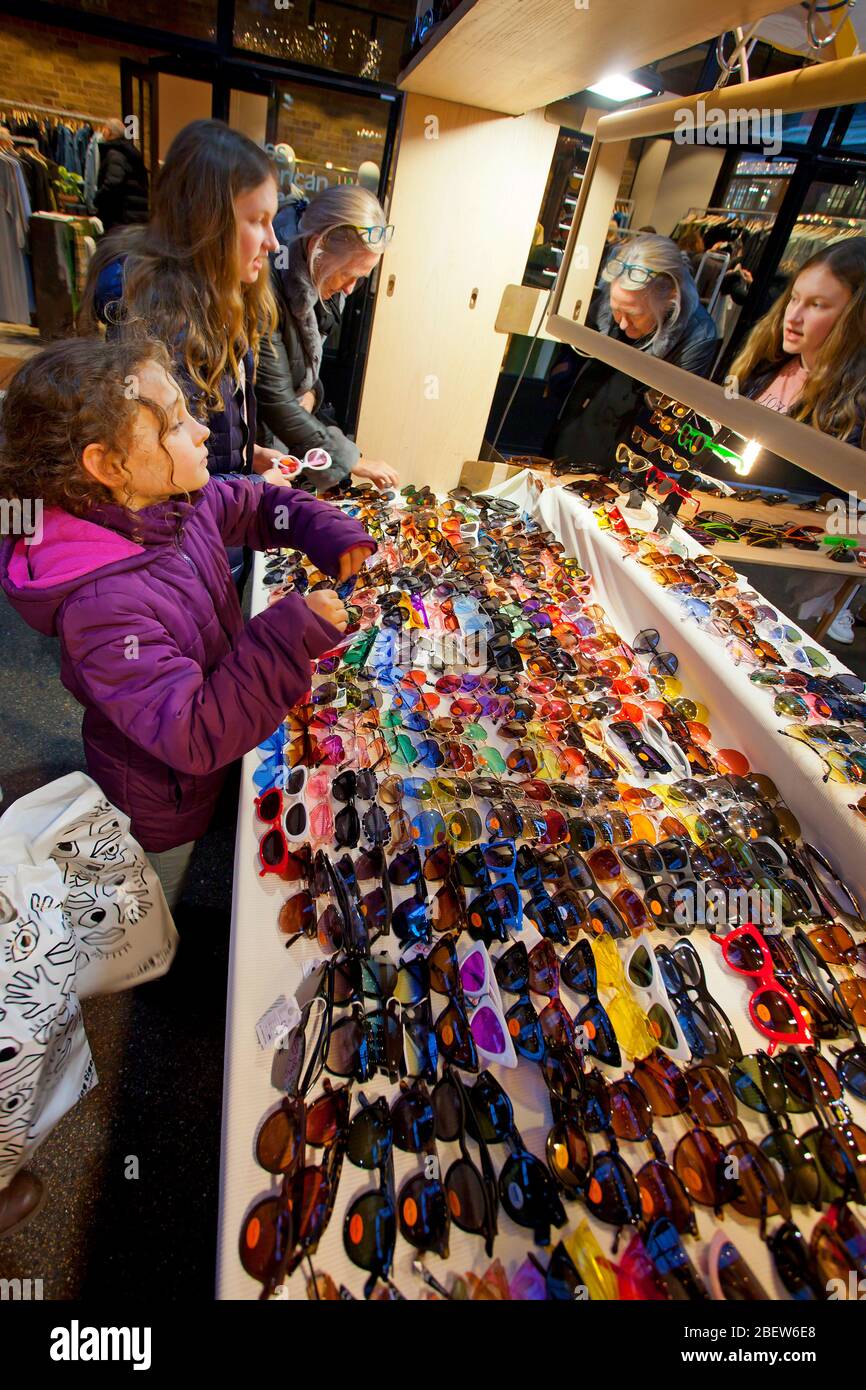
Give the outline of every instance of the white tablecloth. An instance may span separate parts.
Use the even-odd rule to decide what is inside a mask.
[[[321,958],[316,943],[300,942],[287,954],[275,928],[280,904],[297,887],[258,874],[253,775],[259,763],[254,751],[243,762],[235,864],[228,993],[216,1292],[219,1299],[256,1299],[260,1287],[244,1273],[237,1251],[243,1215],[255,1199],[277,1184],[256,1164],[252,1143],[261,1118],[279,1099],[270,1082],[272,1053],[259,1050],[254,1025],[279,995],[296,992],[305,967]],[[660,589],[643,578],[637,565],[625,567],[571,496],[550,492],[540,500],[541,514],[597,575],[600,599],[627,640],[642,625],[658,625],[683,657],[683,688],[710,703],[715,728],[723,717],[725,737],[745,748],[758,766],[770,768],[770,760],[761,755],[761,726],[767,729],[766,708],[756,695],[740,713],[735,702],[752,693],[739,673],[725,672],[720,686],[712,644],[696,655],[695,682],[690,667],[699,636],[680,625]],[[542,1159],[550,1120],[549,1102],[538,1069],[523,1059],[515,1071],[492,1067],[514,1102],[516,1124],[529,1148]],[[345,1257],[342,1241],[343,1215],[352,1198],[377,1181],[345,1161],[332,1221],[313,1264],[360,1297],[365,1278]],[[725,969],[716,948],[699,929],[690,938],[700,951],[710,991],[732,1019],[745,1053],[765,1046],[765,1040],[752,1027],[747,1016],[748,986]],[[723,1226],[772,1297],[785,1297],[756,1224],[728,1211]],[[448,1270],[482,1273],[489,1265],[481,1240],[452,1228],[450,1260],[426,1257],[431,1271],[448,1286]],[[531,1247],[530,1233],[519,1230],[501,1209],[495,1253],[511,1278]],[[780,768],[772,773],[818,844],[827,843],[811,820],[812,783]],[[406,1297],[420,1297],[423,1286],[410,1269],[415,1252],[398,1235],[393,1278]],[[605,1255],[612,1249],[613,1229],[589,1217],[582,1203],[566,1204],[569,1223],[552,1238],[555,1242],[587,1219]],[[701,1240],[684,1239],[691,1257],[703,1275],[703,1254],[717,1227],[711,1212],[696,1207]],[[657,1121],[655,1129],[669,1160],[687,1125],[678,1119]],[[395,1151],[396,1189],[422,1160]],[[621,1144],[621,1150],[635,1172],[650,1155],[648,1145]],[[758,1118],[741,1106],[739,1114],[752,1138],[759,1139],[768,1131]],[[283,1293],[292,1300],[305,1298],[304,1271],[298,1270]],[[256,556],[254,613],[265,604],[261,556]],[[807,1238],[817,1217],[814,1211],[796,1208],[793,1216]],[[457,1145],[437,1145],[443,1172],[457,1155]],[[392,1094],[388,1083],[377,1080],[363,1086],[365,1095]],[[505,1158],[505,1148],[496,1145],[490,1150],[497,1172]],[[523,935],[529,948],[539,938],[527,922]],[[856,1120],[866,1123],[866,1107],[852,1102]],[[593,1150],[606,1148],[603,1136],[592,1136]],[[855,873],[854,853],[844,861],[846,872]],[[318,1162],[321,1151],[310,1149],[308,1162]],[[809,1126],[802,1118],[793,1121],[799,1133]],[[853,845],[854,831],[849,828],[844,848]],[[728,1130],[719,1130],[722,1143],[734,1137]],[[570,1006],[584,1001],[565,994]],[[611,1080],[620,1074],[602,1067]],[[477,1162],[477,1150],[470,1139],[469,1148]],[[670,943],[670,932],[656,938]],[[624,1233],[620,1254],[630,1237]]]
[[[535,476],[525,472],[490,491],[534,512],[562,541],[568,554],[575,555],[595,580],[594,595],[623,639],[630,643],[641,628],[657,628],[663,650],[675,652],[680,660],[679,678],[684,692],[707,707],[716,745],[737,748],[747,756],[753,768],[770,776],[801,821],[804,838],[821,850],[866,901],[866,822],[849,808],[858,795],[855,788],[822,780],[824,767],[817,755],[779,732],[786,722],[773,713],[773,693],[751,683],[746,666],[735,666],[721,639],[701,629],[674,598],[652,579],[649,568],[625,556],[610,531],[600,531],[592,511],[577,495],[561,487],[546,487],[539,492]],[[676,526],[675,537],[694,554],[702,549]],[[831,653],[826,652],[834,673],[847,670]]]

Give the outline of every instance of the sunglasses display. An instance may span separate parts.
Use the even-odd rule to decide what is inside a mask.
[[[691,698],[675,623],[618,632],[586,573],[545,525],[502,497],[410,486],[390,498],[353,486],[334,499],[377,539],[378,550],[345,591],[356,630],[314,663],[310,692],[259,749],[253,780],[251,867],[272,919],[262,947],[282,946],[272,993],[295,994],[295,1024],[273,1052],[272,1095],[252,1135],[257,1173],[239,1235],[240,1265],[260,1298],[564,1300],[580,1296],[691,1300],[819,1297],[820,1277],[845,1277],[865,1259],[857,1211],[866,1201],[866,1044],[866,927],[857,893],[820,845],[810,844],[775,783],[714,731],[714,711]],[[609,487],[582,499],[603,512],[626,562],[669,593],[673,610],[697,625],[774,700],[774,717],[803,731],[828,768],[859,768],[863,690],[822,668],[820,650],[711,555],[680,553],[662,533],[639,537],[618,524]],[[677,402],[648,392],[652,414],[617,451],[625,474],[665,465],[681,472],[708,441]],[[266,555],[268,591],[309,591],[330,582],[296,551]],[[729,527],[726,513],[707,513],[707,529]]]

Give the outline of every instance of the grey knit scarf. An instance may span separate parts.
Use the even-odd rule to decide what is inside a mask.
[[[309,275],[304,246],[301,239],[297,239],[290,247],[288,269],[280,275],[287,306],[296,324],[306,366],[303,382],[296,388],[298,395],[312,388],[319,378],[323,349],[323,344],[315,310],[318,303],[318,295]]]

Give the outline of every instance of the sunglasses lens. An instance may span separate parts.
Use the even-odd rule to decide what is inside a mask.
[[[334,822],[335,842],[338,847],[353,848],[357,846],[360,835],[360,820],[354,804],[349,804],[341,809]]]
[[[628,1078],[611,1086],[612,1125],[614,1133],[618,1139],[640,1142],[646,1138],[652,1129],[652,1112],[649,1103],[637,1084]]]
[[[403,1238],[416,1249],[435,1252],[444,1258],[448,1257],[449,1206],[444,1186],[439,1180],[427,1178],[422,1172],[410,1178],[402,1187],[398,1200],[399,1226]]]
[[[673,1169],[666,1163],[652,1159],[639,1170],[637,1178],[643,1215],[648,1221],[664,1217],[670,1220],[679,1234],[695,1233],[695,1220],[692,1206],[687,1193]]]
[[[587,1186],[592,1159],[591,1147],[584,1132],[574,1120],[564,1117],[553,1125],[548,1135],[546,1147],[547,1162],[551,1172],[558,1183],[569,1192],[582,1192]]]
[[[478,1050],[466,1016],[455,1004],[451,1003],[440,1014],[436,1020],[435,1031],[440,1053],[447,1060],[464,1070],[471,1072],[478,1072]]]
[[[566,1214],[558,1197],[550,1174],[536,1157],[524,1150],[512,1155],[506,1162],[499,1176],[499,1195],[502,1206],[516,1224],[535,1231],[536,1239],[545,1236],[541,1243],[548,1244],[550,1223],[560,1227],[565,1224]]]
[[[421,860],[417,848],[413,848],[400,852],[393,857],[388,867],[388,876],[391,883],[396,886],[405,886],[417,882],[421,876]],[[358,878],[362,877],[358,872]]]
[[[412,1089],[398,1097],[392,1107],[391,1120],[393,1131],[393,1142],[407,1154],[419,1154],[430,1143],[435,1132],[435,1117],[431,1099],[422,1091]]]
[[[609,1224],[620,1226],[638,1221],[642,1211],[640,1193],[636,1179],[626,1163],[619,1155],[609,1152],[603,1152],[595,1156],[591,1176],[584,1199],[589,1210],[601,1220]]]
[[[350,1260],[364,1271],[386,1273],[390,1267],[396,1238],[396,1216],[390,1201],[382,1192],[368,1192],[353,1201],[346,1214],[344,1225],[344,1248]]]
[[[866,1132],[856,1124],[848,1123],[833,1126],[822,1133],[819,1142],[819,1150],[821,1161],[828,1175],[840,1185],[846,1194],[858,1203],[866,1204]]]
[[[293,936],[300,932],[312,937],[316,931],[316,904],[310,893],[305,890],[292,896],[283,903],[278,919],[278,927],[280,932],[286,935]]]
[[[730,1078],[737,1099],[750,1108],[763,1113],[782,1114],[788,1107],[788,1092],[782,1075],[775,1063],[768,1057],[759,1054],[743,1058],[731,1067]]]
[[[763,1138],[760,1145],[761,1151],[782,1174],[786,1193],[790,1201],[799,1205],[821,1205],[822,1186],[820,1169],[814,1155],[804,1143],[791,1131],[780,1129]]]
[[[280,1207],[279,1200],[274,1197],[267,1197],[258,1202],[249,1213],[241,1233],[239,1252],[242,1265],[246,1273],[263,1283],[274,1270]]]
[[[487,1204],[483,1181],[476,1168],[467,1159],[457,1158],[446,1174],[444,1183],[451,1220],[462,1230],[470,1234],[485,1232],[487,1224]]]
[[[790,998],[780,992],[779,988],[771,985],[765,988],[760,988],[753,993],[749,1001],[749,1008],[755,1022],[762,1030],[784,1035],[797,1035],[802,1025],[802,1017]]]
[[[366,1170],[374,1170],[386,1162],[391,1149],[392,1139],[392,1127],[387,1104],[377,1103],[357,1112],[349,1128],[347,1154],[352,1163]]]
[[[269,1116],[260,1128],[256,1141],[256,1159],[267,1172],[277,1174],[289,1171],[295,1163],[300,1150],[303,1130],[300,1113],[294,1108],[280,1110]]]
[[[263,864],[272,869],[280,865],[286,855],[286,844],[282,830],[271,829],[262,839],[260,843],[260,853]]]
[[[723,1150],[714,1136],[702,1130],[694,1130],[679,1141],[675,1150],[674,1163],[675,1170],[693,1201],[709,1207],[719,1207],[738,1193],[736,1182],[726,1175]]]
[[[866,1054],[857,1051],[853,1051],[843,1055],[837,1062],[837,1071],[846,1088],[858,1099],[866,1100]]]
[[[691,1103],[702,1124],[713,1126],[729,1125],[736,1122],[737,1115],[736,1102],[725,1077],[714,1067],[696,1065],[688,1070],[687,1079]]]
[[[367,1069],[367,1044],[363,1028],[356,1018],[340,1019],[331,1031],[325,1065],[328,1071],[337,1076],[348,1077]]]
[[[728,1146],[725,1152],[726,1159],[736,1163],[737,1181],[741,1192],[732,1199],[733,1207],[742,1214],[755,1218],[779,1214],[785,1219],[790,1218],[790,1206],[787,1195],[775,1167],[766,1156],[749,1141],[737,1140]]]
[[[430,942],[431,928],[428,916],[428,906],[426,902],[415,899],[409,899],[398,904],[392,915],[392,928],[397,939],[402,946],[418,942]]]
[[[532,1061],[539,1061],[545,1056],[546,1044],[545,1039],[537,1013],[531,1003],[527,1000],[518,1002],[506,1014],[506,1025],[515,1050],[522,1056]]]
[[[281,805],[281,795],[279,789],[274,789],[263,796],[259,802],[257,810],[259,817],[262,821],[269,822],[275,820],[280,813]]]

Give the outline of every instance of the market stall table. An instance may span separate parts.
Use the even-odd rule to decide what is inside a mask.
[[[255,749],[243,761],[234,879],[223,1108],[217,1295],[220,1299],[256,1299],[261,1287],[243,1271],[238,1254],[239,1233],[251,1203],[276,1185],[255,1161],[253,1141],[263,1116],[276,1105],[280,1096],[271,1083],[274,1048],[258,1046],[255,1026],[279,996],[292,997],[322,955],[315,941],[301,940],[288,954],[276,928],[280,906],[295,886],[259,874],[253,776],[261,762]],[[794,745],[772,766],[774,749],[762,696],[750,689],[742,672],[725,672],[720,684],[718,651],[711,640],[681,624],[664,595],[632,566],[626,566],[575,498],[554,488],[537,497],[532,479],[524,477],[516,490],[529,509],[541,515],[596,575],[596,598],[608,608],[626,639],[650,621],[674,634],[681,657],[684,689],[709,703],[716,741],[743,747],[759,769],[770,771],[817,843],[830,849],[835,863],[860,886],[863,839],[853,817],[833,801],[833,788],[820,788],[823,810],[818,810],[816,769]],[[374,1185],[377,1179],[345,1162],[331,1222],[312,1263],[361,1298],[365,1275],[348,1261],[343,1248],[343,1219],[351,1198]],[[490,1067],[506,1084],[514,1105],[516,1124],[529,1149],[542,1160],[549,1125],[549,1100],[537,1068],[522,1059],[516,1070]],[[747,1018],[748,984],[725,969],[718,951],[701,931],[696,936],[710,991],[733,1020],[745,1053],[767,1045]],[[786,1297],[756,1224],[730,1212],[723,1227],[772,1297]],[[450,1259],[427,1257],[428,1268],[447,1285],[450,1273],[483,1272],[491,1264],[478,1237],[464,1234],[452,1223]],[[532,1249],[546,1262],[543,1251],[501,1211],[495,1252],[511,1277]],[[426,1290],[411,1268],[417,1253],[399,1238],[391,1277],[408,1298],[422,1298]],[[569,1203],[567,1226],[551,1234],[554,1242],[587,1221],[605,1255],[610,1256],[614,1231],[588,1214],[582,1203]],[[691,1257],[703,1273],[701,1254],[719,1227],[710,1210],[696,1206],[701,1245],[686,1241]],[[683,1132],[681,1120],[657,1120],[655,1130],[669,1158]],[[279,1294],[290,1299],[305,1299],[306,1270],[302,1266]],[[261,555],[254,566],[254,614],[267,602]],[[418,1157],[396,1152],[397,1184],[418,1167]],[[740,1107],[740,1117],[751,1137],[759,1139],[767,1131],[758,1117]],[[394,1092],[387,1081],[377,1076],[362,1088],[369,1098]],[[634,1169],[648,1157],[645,1144],[622,1146]],[[798,1207],[795,1218],[807,1237],[818,1214]],[[457,1155],[456,1145],[438,1145],[443,1168]],[[832,844],[822,830],[821,817],[839,824]],[[525,922],[522,936],[531,945],[538,934]],[[866,1108],[853,1102],[854,1116],[862,1121]],[[494,1152],[498,1168],[505,1151]],[[600,1135],[594,1147],[605,1147]]]

